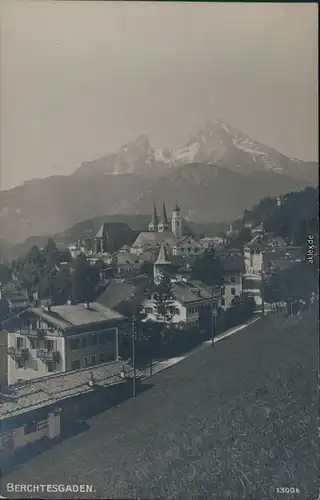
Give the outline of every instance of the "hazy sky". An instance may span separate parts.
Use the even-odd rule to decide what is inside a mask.
[[[153,146],[181,147],[199,127],[210,118],[219,117],[242,131],[290,156],[313,160],[318,158],[317,4],[256,4],[99,2],[0,0],[1,30],[1,188],[8,188],[31,178],[71,172],[84,161],[97,158],[115,150],[136,135],[147,132]]]

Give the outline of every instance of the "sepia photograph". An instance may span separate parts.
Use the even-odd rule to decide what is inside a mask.
[[[320,500],[319,342],[319,246],[318,3],[53,0],[0,0],[0,499],[253,500]]]

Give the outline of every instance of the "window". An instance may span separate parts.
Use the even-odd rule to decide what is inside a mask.
[[[32,421],[24,426],[24,434],[30,434],[36,432],[37,432],[37,423],[36,421]]]
[[[233,286],[231,289],[231,294],[234,295],[236,294],[236,290]]]
[[[26,369],[26,365],[25,360],[21,359],[17,359],[16,362],[16,368],[19,369]]]
[[[174,314],[176,315],[180,315],[180,310],[178,308],[174,308]]]
[[[84,368],[88,367],[89,365],[88,361],[88,357],[85,357],[84,360]]]
[[[46,420],[43,420],[37,423],[37,431],[40,431],[48,428],[48,419],[44,419]]]
[[[45,342],[45,346],[48,351],[53,351],[54,349],[54,341],[52,340],[46,339]]]
[[[24,348],[24,339],[25,338],[19,337],[17,339],[17,348],[20,349]]]
[[[221,287],[221,294],[222,296],[225,295],[225,287]]]
[[[89,337],[89,345],[92,346],[96,346],[97,344],[97,336],[98,335],[94,334],[90,336]]]
[[[148,314],[152,314],[153,310],[151,307],[145,307],[145,313]]]
[[[80,369],[80,361],[79,359],[77,360],[72,361],[71,366],[71,370],[76,370]]]
[[[88,344],[86,335],[85,337],[82,337],[81,342],[81,346],[82,348],[86,348]]]
[[[52,362],[47,362],[46,365],[48,374],[49,373],[51,373],[55,372],[55,364]]]
[[[39,349],[39,339],[31,338],[29,338],[30,346],[31,349]]]
[[[36,359],[35,358],[32,362],[32,367],[34,371],[38,371],[38,360]]]
[[[230,283],[235,283],[236,281],[236,279],[233,275],[230,280],[232,282]]]
[[[99,356],[99,363],[104,363],[105,361],[105,353],[101,353]]]
[[[221,306],[225,306],[225,300],[222,296],[221,301]]]
[[[91,365],[95,365],[96,363],[96,357],[94,354],[91,358]]]
[[[71,350],[75,350],[79,349],[80,343],[80,339],[71,339]]]

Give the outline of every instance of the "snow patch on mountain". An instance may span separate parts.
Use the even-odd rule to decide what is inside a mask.
[[[303,162],[295,158],[288,158],[273,149],[253,140],[248,136],[232,126],[225,124],[220,118],[208,122],[180,149],[173,150],[162,148],[152,148],[147,135],[140,135],[118,149],[118,152],[90,162],[85,162],[75,173],[86,175],[136,174],[153,178],[158,178],[168,173],[172,169],[193,163],[206,164],[214,164],[218,166],[249,175],[256,172],[271,171],[288,175],[300,179],[308,179],[309,177]],[[310,175],[314,175],[310,168]]]
[[[174,153],[173,157],[174,161],[179,162],[184,161],[182,162],[188,163],[192,163],[195,159],[196,155],[200,148],[200,145],[196,142],[195,142],[186,147],[179,150],[175,153]]]

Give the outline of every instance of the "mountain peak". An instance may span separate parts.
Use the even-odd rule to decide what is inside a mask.
[[[151,147],[150,144],[148,135],[144,134],[140,134],[142,135],[137,136],[134,138],[129,142],[123,146],[122,146],[121,150],[124,147],[134,147],[145,148],[149,149]]]
[[[181,166],[193,163],[213,164],[236,172],[250,175],[259,172],[272,171],[279,174],[285,174],[300,179],[312,180],[315,176],[314,165],[309,166],[310,173],[303,169],[304,162],[288,158],[271,148],[254,140],[249,136],[238,129],[229,125],[221,116],[207,120],[199,131],[191,137],[184,147],[174,150],[151,147],[148,134],[140,134],[119,148],[117,153],[89,162],[84,163],[78,172],[88,174],[95,173],[99,175],[133,173],[148,177],[157,178],[163,176],[171,170]]]

